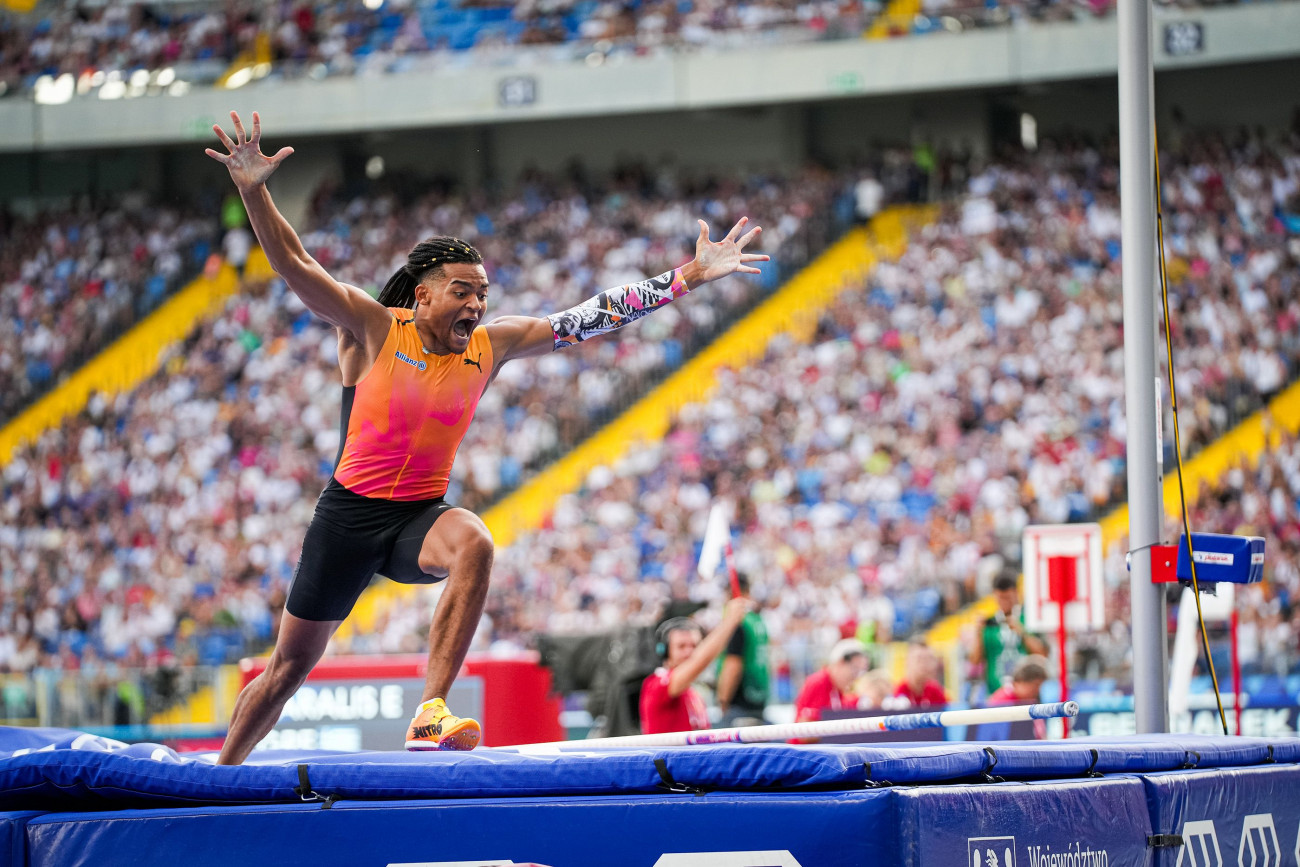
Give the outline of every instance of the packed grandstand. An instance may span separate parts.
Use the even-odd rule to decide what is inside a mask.
[[[239,57],[264,57],[273,74],[315,76],[396,71],[433,63],[518,62],[531,54],[549,59],[582,59],[588,56],[767,43],[856,38],[866,33],[884,10],[879,0],[798,0],[794,2],[618,2],[526,0],[518,3],[407,2],[391,3],[329,2],[200,4],[46,3],[38,15],[3,22],[0,32],[0,78],[10,90],[31,89],[40,76],[72,75],[84,81],[84,92],[98,91],[115,71],[125,90],[135,70],[146,74],[140,93],[165,91],[176,81],[211,82]],[[951,27],[994,26],[1018,19],[1059,20],[1107,15],[1114,4],[1102,0],[1086,4],[1048,3],[926,3],[915,19],[890,26],[890,35]],[[166,68],[173,72],[161,83],[157,74]]]
[[[1068,132],[992,156],[913,145],[874,148],[865,159],[729,172],[630,161],[611,171],[537,169],[478,188],[442,182],[415,193],[321,184],[298,228],[308,250],[336,277],[375,292],[420,237],[453,233],[480,247],[495,286],[489,316],[560,311],[607,287],[653,275],[689,259],[696,217],[724,227],[745,214],[761,222],[772,268],[711,286],[608,340],[506,368],[487,393],[457,461],[448,500],[480,511],[502,500],[667,378],[827,250],[845,230],[901,203],[931,205],[898,256],[839,279],[808,340],[777,332],[755,362],[721,368],[706,395],[675,410],[666,435],[590,472],[576,490],[559,492],[545,520],[498,549],[490,594],[474,647],[489,654],[534,648],[540,635],[590,633],[655,622],[671,599],[716,600],[725,590],[693,579],[710,505],[730,505],[739,565],[755,583],[779,671],[797,680],[867,620],[897,640],[921,636],[943,616],[968,611],[1018,559],[1026,525],[1094,520],[1125,500],[1125,443],[1117,158],[1114,138]],[[264,651],[273,639],[311,511],[340,447],[336,336],[279,281],[251,268],[236,295],[165,354],[155,375],[120,396],[92,395],[82,410],[15,451],[0,470],[0,658],[4,717],[70,724],[141,720],[187,692],[189,672]],[[516,45],[570,57],[863,36],[885,11],[872,3],[524,3],[514,4],[181,4],[41,3],[33,16],[0,14],[0,77],[9,99],[25,98],[41,76],[79,75],[89,90],[135,68],[213,82],[242,54],[266,52],[275,75],[321,77],[430,62],[481,63]],[[1185,456],[1191,458],[1276,397],[1300,375],[1300,128],[1185,130],[1162,141],[1164,228]],[[0,421],[11,421],[205,269],[248,260],[248,233],[221,205],[229,190],[201,188],[186,205],[147,198],[9,203],[0,218]],[[1200,486],[1191,519],[1199,531],[1264,535],[1270,555],[1267,581],[1243,592],[1240,655],[1247,674],[1288,675],[1300,661],[1300,446],[1293,419],[1268,419],[1270,447]],[[1070,667],[1091,680],[1131,686],[1123,539],[1107,549],[1110,632],[1079,639]],[[926,4],[898,33],[1106,15],[1109,3]],[[342,633],[332,653],[420,652],[440,588],[434,585],[379,611],[373,628]],[[966,696],[979,675],[965,669],[961,641],[947,658]]]
[[[47,87],[65,75],[78,93],[114,98],[185,93],[191,85],[208,85],[229,74],[232,63],[260,64],[256,76],[325,78],[340,75],[370,75],[453,66],[578,61],[590,63],[667,51],[695,51],[782,44],[959,32],[1030,23],[1063,23],[1103,19],[1114,13],[1114,0],[1008,0],[1004,2],[929,0],[908,5],[906,14],[877,0],[805,0],[612,2],[603,0],[521,0],[515,3],[414,0],[359,2],[166,2],[157,4],[44,0],[30,16],[8,16],[0,9],[0,96]],[[1161,2],[1160,7],[1220,5],[1204,0],[1194,3]]]
[[[776,337],[759,363],[723,373],[710,399],[684,407],[667,435],[558,500],[550,522],[499,552],[487,614],[476,638],[483,648],[528,647],[538,633],[595,631],[655,616],[688,582],[709,504],[720,497],[737,503],[741,565],[754,575],[774,644],[794,659],[813,657],[886,599],[894,635],[907,636],[974,599],[1016,551],[1025,524],[1085,520],[1120,501],[1124,476],[1115,168],[1108,150],[1076,142],[1013,161],[961,168],[963,194],[945,201],[897,262],[882,265],[823,311],[811,344]],[[313,504],[338,448],[334,336],[275,281],[245,288],[216,319],[201,324],[149,382],[112,402],[94,398],[81,415],[14,456],[5,469],[2,666],[18,672],[154,662],[219,663],[260,648],[270,639]],[[802,234],[799,217],[852,190],[858,176],[842,173],[780,182],[763,178],[711,183],[694,195],[680,188],[557,195],[562,179],[534,178],[470,218],[457,194],[427,197],[404,209],[389,200],[321,201],[305,241],[336,273],[370,287],[420,231],[460,231],[483,248],[503,294],[496,313],[557,310],[601,286],[660,269],[685,256],[682,222],[701,210],[724,222],[750,210],[769,213],[776,241],[826,243]],[[1193,410],[1183,416],[1185,442],[1193,449],[1216,438],[1293,379],[1300,351],[1294,246],[1278,217],[1293,207],[1300,167],[1296,146],[1206,135],[1166,156],[1167,220],[1180,379]],[[681,359],[663,350],[673,339],[730,319],[759,288],[736,281],[588,354],[518,366],[491,389],[463,451],[451,499],[486,504],[590,429],[562,413],[575,384],[587,411],[626,389],[602,381],[612,367],[652,380]],[[1257,468],[1234,471],[1197,505],[1197,527],[1265,534],[1280,564],[1264,587],[1250,661],[1285,666],[1296,658],[1300,472],[1296,440],[1289,435]],[[438,592],[433,589],[338,650],[361,652],[417,650]],[[1096,652],[1100,675],[1124,677],[1124,640]],[[558,202],[525,226],[530,200]],[[21,270],[6,277],[6,293],[24,294]],[[410,240],[380,227],[419,226]],[[639,237],[611,229],[610,224],[652,229]]]

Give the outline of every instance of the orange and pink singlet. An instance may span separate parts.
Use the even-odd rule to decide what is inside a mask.
[[[475,328],[465,353],[458,355],[425,354],[409,310],[392,309],[395,317],[374,366],[355,386],[344,389],[344,436],[333,476],[348,490],[366,497],[403,501],[431,499],[445,495],[454,458],[493,370],[493,352],[485,327]]]

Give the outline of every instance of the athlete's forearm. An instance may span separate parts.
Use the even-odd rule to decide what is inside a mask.
[[[248,188],[241,188],[240,193],[253,230],[272,267],[284,277],[286,270],[306,259],[307,253],[295,231],[276,207],[265,184],[258,184]]]
[[[622,327],[685,295],[701,283],[695,263],[691,263],[647,280],[606,290],[579,305],[547,317],[553,333],[553,349],[558,350]]]

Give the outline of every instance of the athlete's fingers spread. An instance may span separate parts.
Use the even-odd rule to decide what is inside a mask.
[[[740,238],[737,242],[737,247],[742,249],[754,240],[755,237],[761,233],[761,227],[756,226]]]
[[[706,222],[699,218],[697,221],[700,227],[700,234],[699,239],[705,241],[709,241],[709,228]]]
[[[757,268],[744,266],[740,266],[736,269],[737,272],[754,274],[762,274],[761,270]]]
[[[294,153],[294,149],[291,147],[284,147],[273,156],[270,158],[271,162],[278,164],[286,158]]]
[[[747,224],[748,218],[743,215],[740,219],[732,228],[728,233],[724,240],[730,241],[734,241],[739,234],[740,230]]]
[[[221,126],[214,124],[213,129],[221,142],[225,146],[233,153],[235,146],[231,139]]]
[[[232,110],[231,115],[237,135],[237,141],[241,144],[245,143],[246,137],[244,128],[237,112],[233,111]]]
[[[260,118],[258,112],[254,111],[252,116],[253,122],[251,143],[255,145],[255,146],[259,144],[261,135],[260,122]]]
[[[742,254],[740,258],[740,262],[765,261],[770,261],[770,256],[763,254]]]
[[[216,160],[224,164],[228,163],[229,156],[218,152],[210,148],[205,150],[206,154]]]

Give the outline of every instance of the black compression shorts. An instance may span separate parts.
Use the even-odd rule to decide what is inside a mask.
[[[376,572],[401,583],[434,583],[440,579],[421,571],[417,561],[425,536],[442,513],[453,507],[441,498],[413,501],[396,501],[366,497],[350,491],[332,477],[319,498],[304,540],[302,551],[287,597],[286,610],[296,617],[314,621],[344,620]]]

